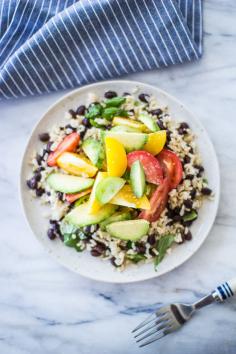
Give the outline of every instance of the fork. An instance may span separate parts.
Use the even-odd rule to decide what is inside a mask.
[[[224,283],[218,287],[208,295],[202,298],[198,301],[192,304],[175,303],[165,306],[161,307],[156,311],[149,316],[146,320],[141,323],[132,331],[136,340],[140,347],[143,347],[167,335],[180,328],[186,322],[191,318],[195,311],[214,302],[222,302],[227,299],[236,294],[236,278]]]

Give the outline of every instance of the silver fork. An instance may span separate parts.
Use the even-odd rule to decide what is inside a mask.
[[[165,306],[161,307],[156,311],[149,316],[146,320],[141,323],[132,331],[136,340],[140,347],[143,347],[151,343],[180,328],[183,324],[189,320],[195,311],[214,302],[222,302],[228,298],[236,294],[236,278],[224,283],[218,287],[208,295],[202,298],[198,301],[192,304],[181,304],[175,303]]]

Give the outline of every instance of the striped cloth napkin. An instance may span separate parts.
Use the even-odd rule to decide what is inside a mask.
[[[202,4],[200,0],[52,0],[0,0],[0,99],[39,94],[78,86],[97,81],[121,76],[130,73],[149,70],[199,59],[202,53]]]

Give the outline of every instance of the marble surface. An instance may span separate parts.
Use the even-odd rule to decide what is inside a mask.
[[[167,303],[171,301],[193,301],[221,282],[236,275],[235,251],[236,247],[236,223],[235,219],[236,199],[236,156],[235,121],[236,103],[236,51],[235,47],[236,33],[236,4],[234,0],[206,0],[205,4],[204,29],[204,42],[205,52],[202,60],[188,65],[170,68],[165,70],[132,75],[130,79],[137,80],[156,85],[166,90],[184,102],[199,118],[207,129],[214,144],[220,162],[222,191],[219,210],[213,229],[201,249],[186,263],[174,271],[157,279],[134,284],[116,285],[96,282],[85,279],[64,269],[47,256],[29,230],[23,217],[18,196],[18,183],[21,158],[30,131],[41,115],[56,99],[62,96],[62,92],[47,96],[3,102],[0,107],[0,123],[1,137],[0,141],[1,173],[0,177],[1,209],[0,286],[0,354],[44,354],[51,353],[86,354],[153,353],[197,354],[201,352],[205,354],[236,354],[236,301],[232,300],[223,305],[214,305],[198,313],[195,317],[185,328],[145,349],[139,349],[135,344],[130,334],[131,329],[144,318],[159,303]]]

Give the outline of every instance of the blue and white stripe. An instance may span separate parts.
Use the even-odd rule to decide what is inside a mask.
[[[199,59],[202,54],[202,0],[54,0],[0,0],[0,99],[39,94],[74,87],[101,80],[122,76],[129,73],[154,69]]]
[[[217,287],[216,291],[218,296],[221,301],[223,301],[232,296],[234,296],[234,292],[232,288],[229,284],[230,283],[226,282],[221,285]]]

